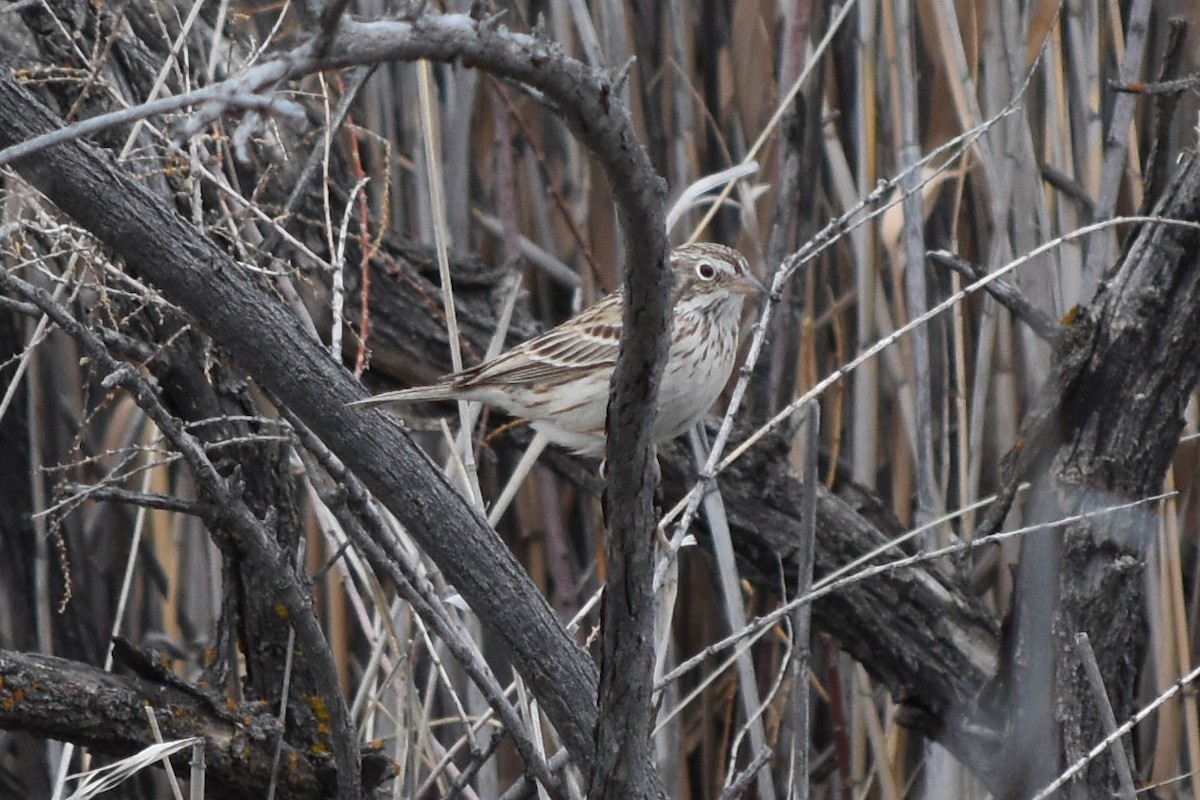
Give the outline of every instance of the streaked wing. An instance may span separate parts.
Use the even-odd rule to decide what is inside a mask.
[[[467,388],[511,384],[529,385],[544,382],[555,384],[574,379],[579,371],[589,371],[614,366],[619,348],[621,303],[618,296],[613,295],[594,305],[570,320],[524,343],[492,360],[460,373],[453,382],[456,387]]]

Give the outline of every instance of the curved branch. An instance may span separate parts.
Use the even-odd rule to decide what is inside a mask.
[[[575,645],[515,559],[387,413],[347,412],[345,403],[362,397],[362,389],[340,366],[332,362],[281,304],[166,204],[92,147],[71,141],[46,149],[44,157],[25,155],[12,161],[22,175],[191,315],[245,369],[285,403],[351,467],[409,529],[507,650],[583,769],[593,766],[597,676],[589,658]],[[667,304],[662,181],[656,177],[607,74],[564,56],[557,47],[530,36],[509,33],[460,15],[429,16],[412,23],[344,21],[322,58],[311,43],[215,87],[195,119],[198,124],[232,104],[253,105],[246,95],[317,70],[389,60],[428,59],[463,62],[536,87],[597,158],[613,189],[624,234],[629,305],[614,390],[613,447],[644,465],[654,464],[647,432],[657,381],[664,359]],[[62,123],[6,74],[0,80],[0,146],[10,147],[56,129]],[[652,486],[641,481],[643,471],[615,470],[614,491],[637,501],[622,503],[612,526],[634,540],[647,534],[639,522],[650,517]]]

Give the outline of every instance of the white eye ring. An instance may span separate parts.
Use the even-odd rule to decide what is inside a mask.
[[[695,273],[701,280],[710,281],[716,277],[717,273],[717,269],[715,265],[708,261],[700,261],[696,266]]]

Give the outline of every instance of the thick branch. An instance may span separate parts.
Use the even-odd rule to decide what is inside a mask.
[[[603,606],[597,756],[590,792],[593,797],[665,798],[650,737],[655,715],[652,693],[655,652],[654,633],[657,604],[653,592],[656,516],[654,493],[659,477],[652,432],[656,400],[667,351],[671,293],[665,270],[666,238],[664,225],[660,225],[642,241],[630,240],[640,226],[622,213],[626,237],[625,302],[620,353],[613,376],[607,423],[607,481],[604,506],[607,520],[605,601]],[[649,188],[661,209],[662,187],[656,184]],[[649,257],[648,269],[634,269],[637,259]]]
[[[271,780],[274,751],[279,742],[279,729],[273,716],[256,709],[228,709],[222,696],[211,697],[135,677],[117,676],[83,663],[51,656],[0,650],[0,729],[20,730],[89,747],[114,756],[126,756],[154,742],[146,717],[146,708],[154,712],[165,740],[197,736],[204,737],[207,779],[218,791],[214,796],[253,799],[265,797]],[[283,796],[298,800],[323,798],[328,795],[307,755],[282,742],[282,760],[290,766],[279,775]]]
[[[1072,346],[1087,358],[1074,381],[1060,388],[1062,440],[1053,458],[1054,493],[1060,513],[1156,494],[1176,449],[1184,421],[1184,411],[1200,376],[1200,232],[1194,227],[1147,224],[1141,228],[1123,260],[1107,276]],[[1152,546],[1158,521],[1154,515],[1128,513],[1069,528],[1063,543],[1056,653],[1068,653],[1077,632],[1089,634],[1118,718],[1123,719],[1133,712],[1145,625],[1142,603],[1145,551]],[[1057,694],[1062,698],[1059,719],[1066,758],[1070,761],[1104,738],[1105,730],[1080,663],[1064,657],[1057,666]],[[1200,163],[1193,155],[1184,161],[1155,212],[1169,219],[1200,221]],[[1096,760],[1084,776],[1085,791],[1091,796],[1117,789],[1118,782],[1111,758]]]

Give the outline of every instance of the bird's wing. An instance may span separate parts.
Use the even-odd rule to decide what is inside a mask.
[[[576,378],[578,373],[613,367],[619,347],[621,305],[616,294],[587,309],[579,315],[491,360],[450,377],[453,386],[460,389],[517,384],[555,383]]]

